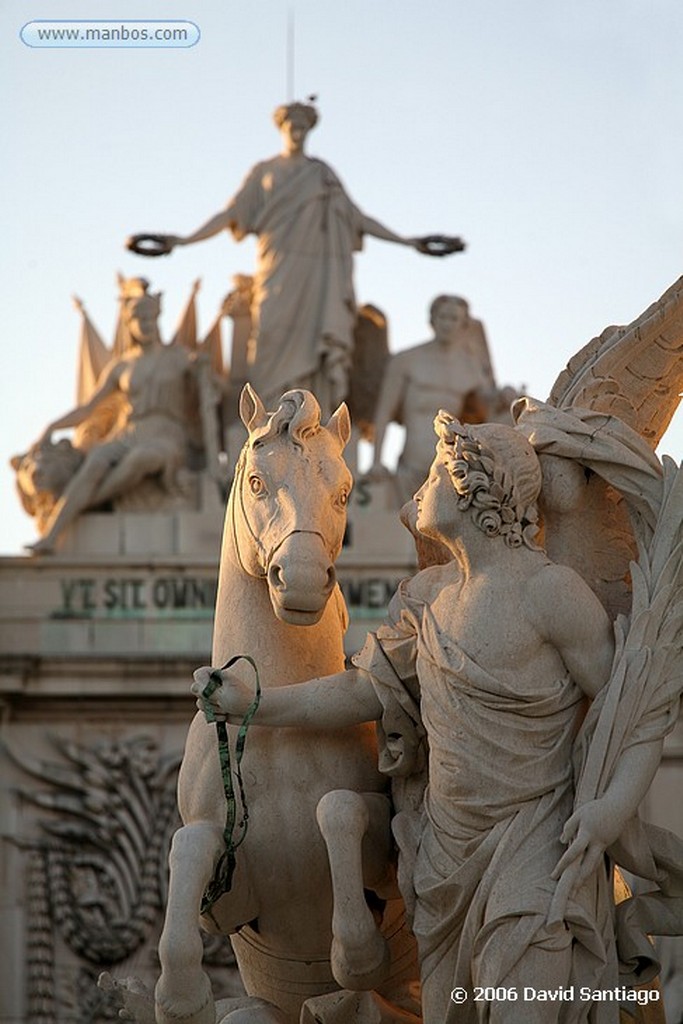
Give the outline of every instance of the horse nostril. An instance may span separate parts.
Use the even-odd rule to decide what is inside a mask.
[[[336,569],[332,564],[327,571],[327,580],[325,588],[325,592],[331,591],[334,587],[337,581]]]
[[[271,588],[277,590],[285,590],[285,580],[281,565],[275,564],[271,564],[268,570],[268,583]]]

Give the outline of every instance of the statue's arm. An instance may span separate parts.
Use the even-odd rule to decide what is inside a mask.
[[[538,587],[534,588],[539,620],[545,619],[547,637],[559,652],[571,676],[589,697],[594,697],[610,679],[614,655],[613,627],[604,608],[587,584],[571,569],[551,564],[545,569]],[[603,795],[580,805],[566,822],[561,838],[568,846],[551,876],[558,880],[566,874],[571,889],[578,888],[596,870],[606,849],[616,841],[648,790],[661,759],[663,739],[657,738],[627,748],[620,753],[613,774]]]
[[[421,242],[419,238],[411,237],[407,237],[399,235],[376,220],[363,214],[361,217],[361,232],[379,239],[419,249]]]
[[[38,441],[39,445],[50,441],[52,432],[58,430],[78,426],[88,418],[102,400],[115,391],[118,387],[119,376],[122,368],[122,363],[116,363],[108,371],[103,381],[96,389],[87,403],[77,406],[63,416],[50,423],[43,432]]]
[[[438,256],[444,256],[452,253],[462,251],[467,247],[461,238],[436,235],[417,237],[408,237],[397,234],[375,219],[361,213],[360,226],[360,232],[379,239],[410,247],[425,255]]]
[[[234,215],[230,207],[228,207],[210,218],[196,230],[187,236],[167,236],[168,240],[172,247],[189,245],[212,237],[218,234],[222,231],[231,229],[234,222]]]
[[[263,691],[255,721],[260,725],[279,727],[339,728],[380,719],[382,707],[367,673],[359,669],[351,669],[337,674],[287,686],[269,688]],[[222,716],[234,724],[240,724],[253,700],[253,684],[246,682],[234,671],[221,671],[222,683],[208,699],[202,696],[214,669],[207,666],[196,670],[191,690],[196,695],[199,709],[206,712],[208,704],[215,714]]]
[[[145,256],[154,256],[169,255],[176,247],[188,245],[213,237],[223,230],[230,229],[237,240],[241,240],[248,231],[238,230],[233,211],[229,207],[213,216],[195,231],[186,236],[182,236],[171,234],[149,234],[145,233],[132,235],[126,241],[126,247],[137,254]]]
[[[580,805],[566,823],[560,839],[569,846],[555,867],[552,877],[558,880],[565,874],[572,879],[572,888],[578,888],[596,870],[604,853],[620,836],[626,824],[635,814],[650,786],[661,760],[664,739],[657,739],[630,747],[621,753],[611,780],[603,796]]]

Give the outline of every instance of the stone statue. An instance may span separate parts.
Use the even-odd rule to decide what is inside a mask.
[[[355,431],[355,439],[371,440],[374,435],[374,419],[379,389],[389,355],[387,318],[381,310],[369,303],[357,308],[353,332],[353,346],[346,401]],[[243,428],[238,414],[239,398],[250,375],[248,363],[249,339],[252,333],[253,277],[237,273],[233,278],[234,288],[226,297],[222,305],[222,313],[233,321],[229,378],[222,409],[223,431],[230,464],[235,462],[244,440]],[[353,439],[344,452],[347,464],[354,473],[356,464],[356,447]]]
[[[153,476],[166,495],[179,491],[179,471],[186,467],[191,427],[191,404],[198,405],[198,429],[204,443],[209,470],[218,474],[218,435],[214,409],[219,397],[212,383],[210,366],[180,342],[164,346],[157,327],[161,295],[149,293],[147,281],[138,278],[121,281],[121,317],[114,357],[102,368],[103,350],[91,362],[89,374],[96,381],[87,399],[49,425],[27,455],[14,460],[20,486],[27,495],[24,500],[25,507],[35,506],[42,538],[28,548],[35,554],[51,553],[62,531],[83,512],[122,498]],[[68,442],[52,443],[52,432],[77,427],[74,447]],[[70,461],[72,472],[68,479],[49,466]],[[50,486],[60,495],[46,513],[46,495]],[[83,384],[84,362],[82,353],[81,380]],[[71,451],[59,454],[66,444]]]
[[[501,411],[505,412],[509,423],[509,406],[516,393],[509,389],[497,391],[483,325],[470,316],[468,304],[464,299],[450,295],[439,295],[430,306],[430,320],[435,337],[430,341],[392,355],[383,378],[375,412],[374,459],[368,475],[370,480],[378,480],[390,475],[380,459],[387,426],[393,421],[402,424],[406,430],[405,444],[397,466],[396,479],[401,503],[409,500],[425,478],[433,455],[433,419],[439,408],[447,408],[466,423],[498,419]]]
[[[352,350],[355,304],[352,277],[354,252],[362,247],[363,236],[368,235],[437,256],[465,248],[460,240],[433,236],[420,239],[400,236],[360,211],[347,194],[335,172],[322,160],[305,155],[306,138],[318,120],[316,108],[309,104],[293,103],[277,107],[273,118],[282,135],[282,153],[255,165],[227,207],[190,235],[138,235],[129,240],[129,247],[142,254],[155,255],[214,236],[227,228],[238,241],[252,233],[259,238],[252,314],[253,328],[249,351],[250,380],[269,408],[286,388],[305,387],[314,391],[324,410],[330,411],[346,397]]]
[[[423,1024],[487,1020],[494,1022],[616,1021],[618,1002],[633,1006],[642,994],[629,986],[646,983],[657,972],[647,935],[683,932],[683,844],[670,834],[638,821],[637,808],[658,766],[664,737],[675,725],[680,702],[683,614],[683,470],[651,452],[676,406],[683,373],[683,282],[679,282],[629,328],[611,328],[577,355],[552,390],[552,406],[524,399],[515,407],[516,426],[467,426],[443,412],[436,419],[438,445],[428,478],[416,495],[418,529],[450,551],[451,561],[424,570],[398,589],[386,625],[370,637],[349,671],[264,693],[257,719],[261,725],[342,728],[361,721],[379,721],[380,767],[393,778],[394,832],[400,848],[399,878],[421,954]],[[235,672],[221,672],[222,685],[207,695],[207,668],[198,670],[193,688],[205,710],[239,720],[252,698]],[[630,567],[634,587],[628,615],[614,616],[621,594],[606,585],[603,604],[588,581],[599,575],[605,584],[628,568],[629,546],[622,543],[626,508],[631,516],[640,559]],[[616,863],[650,881],[653,891],[615,906],[609,865]],[[349,908],[357,914],[357,886],[335,891],[335,943],[343,948]],[[545,534],[557,527],[563,542],[547,537],[553,560],[539,544],[538,501],[549,510]],[[528,988],[555,992],[554,1002],[523,997]],[[328,843],[333,879],[339,853]],[[653,365],[663,392],[652,386]],[[561,507],[569,524],[556,525]],[[576,556],[586,546],[591,557]]]
[[[369,1024],[379,1019],[397,1024],[417,1024],[419,1008],[409,990],[418,977],[415,943],[405,925],[391,858],[388,781],[378,770],[374,728],[360,724],[333,732],[294,729],[280,735],[256,726],[249,729],[242,768],[248,807],[237,807],[234,835],[234,876],[229,887],[223,882],[203,909],[203,927],[231,935],[248,998],[216,1007],[201,964],[202,948],[198,930],[200,904],[225,847],[226,801],[214,729],[199,712],[190,727],[179,783],[179,806],[184,825],[174,836],[166,920],[159,946],[162,973],[146,1017],[139,1007],[141,994],[133,984],[129,1001],[139,1022],[206,1024],[216,1023],[285,1024],[346,1019]],[[341,455],[350,434],[349,416],[343,404],[327,423],[321,422],[319,404],[309,392],[296,390],[286,393],[270,415],[249,386],[242,395],[241,416],[249,435],[237,465],[226,514],[216,612],[213,657],[218,665],[239,654],[254,658],[264,695],[271,687],[342,669],[346,612],[333,563],[341,550],[351,478]],[[355,928],[345,934],[345,950],[331,970],[332,894],[326,850],[317,820],[328,837],[342,832],[350,809],[355,823],[347,836],[358,850],[367,831],[366,887],[377,891],[370,937],[364,934],[360,959],[354,956]],[[244,659],[236,666],[249,688],[255,687],[253,671]],[[377,988],[376,994],[338,991],[340,975],[355,988]],[[366,949],[374,938],[376,918],[383,932],[369,957]],[[329,790],[343,787],[339,802],[332,799]],[[384,935],[390,935],[390,957],[386,957]]]

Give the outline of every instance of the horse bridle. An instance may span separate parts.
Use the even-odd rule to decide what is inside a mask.
[[[268,552],[260,539],[255,532],[249,520],[244,503],[243,486],[248,442],[243,448],[238,459],[235,470],[235,478],[232,492],[230,497],[231,513],[231,530],[234,550],[239,566],[245,574],[257,578],[266,579],[268,570]],[[265,568],[260,572],[254,573],[245,566],[241,555],[237,535],[235,490],[237,494],[237,498],[242,518],[249,534],[262,557]]]
[[[231,508],[231,530],[234,549],[239,566],[246,574],[259,579],[266,579],[273,557],[288,537],[295,533],[308,534],[319,536],[330,559],[334,563],[334,557],[330,551],[324,535],[318,530],[306,530],[299,529],[293,530],[278,539],[271,549],[267,549],[252,526],[245,507],[243,490],[248,442],[240,453],[235,472],[235,480],[230,500]],[[242,558],[238,543],[236,522],[235,487],[237,491],[237,496],[241,517],[251,538],[260,554],[264,568],[259,572],[254,572],[246,567]]]

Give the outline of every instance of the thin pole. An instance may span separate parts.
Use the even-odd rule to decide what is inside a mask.
[[[288,13],[287,32],[287,70],[286,81],[287,101],[291,103],[294,99],[294,76],[295,54],[295,18],[294,11],[290,8]]]

